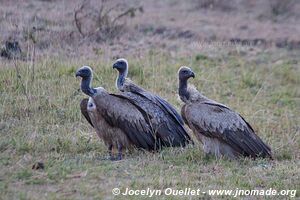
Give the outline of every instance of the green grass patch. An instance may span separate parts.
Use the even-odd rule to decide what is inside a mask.
[[[1,152],[0,163],[0,192],[3,199],[112,199],[111,189],[118,187],[123,191],[127,187],[134,189],[164,189],[168,187],[180,189],[187,187],[205,189],[253,189],[257,188],[268,189],[299,189],[299,152],[300,147],[299,134],[300,117],[299,68],[294,58],[287,57],[280,63],[276,65],[271,61],[278,55],[261,54],[254,60],[238,55],[231,55],[220,57],[213,57],[199,53],[188,57],[171,57],[170,55],[153,50],[139,60],[129,57],[129,76],[137,83],[147,89],[163,96],[180,110],[181,104],[177,97],[177,70],[182,65],[190,66],[196,72],[196,78],[190,81],[203,93],[214,100],[226,104],[240,113],[252,124],[258,135],[272,147],[275,155],[275,161],[243,159],[239,161],[219,160],[205,156],[198,142],[194,147],[183,148],[167,148],[157,153],[150,153],[138,151],[127,152],[124,160],[117,162],[107,160],[107,150],[103,142],[99,140],[95,132],[81,115],[79,105],[81,99],[86,97],[79,89],[81,81],[74,76],[75,70],[83,65],[90,65],[95,71],[93,86],[101,86],[111,92],[116,92],[115,83],[117,72],[111,68],[112,61],[102,62],[95,60],[76,59],[71,61],[52,58],[37,60],[35,67],[35,76],[33,81],[29,63],[19,61],[15,62],[19,68],[19,79],[13,63],[8,61],[0,63],[0,107],[0,148]],[[44,170],[33,170],[32,165],[38,161],[44,162],[45,166]],[[141,198],[132,196],[128,199],[139,199]],[[117,199],[124,199],[120,195]]]

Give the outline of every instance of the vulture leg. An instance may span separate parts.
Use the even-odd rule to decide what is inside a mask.
[[[113,146],[111,143],[108,147],[109,159],[112,160],[114,159],[112,151]]]
[[[116,160],[122,160],[122,147],[123,149],[122,144],[118,144],[118,155]]]
[[[110,156],[110,160],[113,161],[117,161],[122,160],[122,149],[123,149],[122,145],[119,145],[118,143],[118,152],[117,157],[114,157],[111,153]]]

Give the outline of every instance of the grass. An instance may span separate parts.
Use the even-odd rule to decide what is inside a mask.
[[[117,73],[111,68],[112,60],[102,59],[88,60],[80,59],[70,60],[46,57],[38,60],[35,66],[35,80],[31,82],[32,72],[28,63],[20,61],[15,62],[21,71],[19,80],[13,62],[0,62],[0,151],[0,197],[6,199],[114,199],[111,190],[116,187],[124,191],[126,187],[133,189],[163,189],[168,188],[181,189],[188,187],[201,190],[216,189],[297,189],[299,197],[300,120],[299,116],[300,104],[300,70],[295,58],[287,56],[283,58],[276,54],[262,53],[259,62],[239,55],[223,56],[214,58],[201,54],[183,58],[179,57],[175,59],[164,53],[152,51],[141,60],[129,58],[130,70],[129,75],[135,82],[152,91],[158,93],[180,109],[181,104],[177,97],[177,71],[180,65],[190,65],[196,73],[196,78],[192,81],[206,96],[228,105],[242,114],[253,126],[261,138],[272,147],[275,157],[275,161],[243,159],[239,161],[217,160],[205,157],[198,142],[194,147],[165,149],[159,153],[151,153],[134,151],[119,162],[112,162],[104,159],[107,153],[104,144],[97,137],[94,131],[80,114],[79,103],[84,96],[79,89],[79,80],[74,77],[74,73],[78,67],[89,64],[95,70],[93,86],[102,86],[112,92],[117,92],[113,85]],[[40,161],[46,165],[44,170],[32,170],[32,165]],[[125,199],[141,199],[141,196],[130,196]],[[175,196],[164,196],[165,199],[173,199]],[[283,62],[275,62],[279,58]],[[122,195],[115,198],[122,199]]]

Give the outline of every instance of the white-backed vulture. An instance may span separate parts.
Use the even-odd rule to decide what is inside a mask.
[[[104,142],[108,148],[111,160],[117,159],[118,160],[122,159],[122,148],[129,148],[133,146],[137,148],[141,148],[147,150],[155,150],[157,146],[155,139],[152,134],[151,129],[143,111],[143,110],[131,103],[129,99],[121,95],[109,94],[106,90],[101,87],[97,88],[91,88],[92,74],[93,73],[91,68],[87,66],[83,66],[77,70],[76,77],[81,77],[81,90],[91,98],[87,99],[83,99],[81,103],[81,111],[89,123],[95,128],[98,135]],[[117,148],[118,152],[117,158],[113,158],[112,151],[113,148]]]
[[[178,70],[179,82],[179,95],[181,99],[185,104],[181,109],[182,116],[186,124],[190,127],[197,138],[203,145],[204,153],[214,155],[218,158],[223,157],[234,159],[242,156],[254,158],[260,157],[265,158],[272,158],[271,148],[263,142],[255,133],[253,129],[247,121],[240,115],[226,106],[208,98],[203,95],[193,86],[188,84],[187,82],[190,77],[195,77],[194,73],[190,68],[183,66]]]
[[[184,123],[180,115],[167,101],[163,99],[159,96],[151,93],[133,83],[132,81],[127,78],[128,70],[128,63],[126,59],[120,58],[113,64],[113,68],[118,70],[119,74],[116,80],[116,86],[122,94],[132,101],[135,104],[143,109],[147,114],[149,118],[151,123],[151,127],[155,135],[156,140],[163,146],[184,146],[189,143],[192,143],[191,139],[184,127]]]

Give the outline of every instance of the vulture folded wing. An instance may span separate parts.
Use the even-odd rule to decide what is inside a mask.
[[[141,148],[145,149],[150,150],[156,149],[156,142],[154,137],[151,132],[149,124],[141,112],[142,111],[130,102],[125,96],[119,95],[105,94],[107,95],[95,95],[93,98],[97,109],[108,123],[113,127],[117,127],[121,129],[127,136],[130,140],[137,148]]]
[[[124,93],[129,99],[133,100],[133,103],[141,107],[149,114],[154,117],[156,122],[154,125],[155,127],[159,127],[158,136],[161,140],[162,144],[165,146],[184,146],[188,143],[192,143],[190,137],[184,128],[184,123],[180,115],[168,102],[158,96],[151,93],[138,86],[131,82],[127,86],[129,92]]]
[[[186,107],[185,112],[185,116],[187,116],[189,122],[197,129],[199,133],[207,137],[217,138],[221,141],[229,145],[234,149],[240,154],[245,156],[249,156],[254,158],[259,156],[262,157],[271,157],[271,150],[255,133],[250,125],[237,113],[231,110],[227,107],[221,104],[214,103],[208,102],[199,102],[190,105]]]
[[[86,119],[92,127],[94,127],[90,118],[88,114],[87,108],[88,104],[88,100],[90,99],[86,98],[82,100],[80,104],[81,112],[82,114]]]
[[[167,101],[160,97],[147,91],[142,88],[138,86],[133,83],[131,83],[129,89],[130,87],[130,92],[140,95],[146,98],[155,103],[159,106],[164,110],[169,113],[172,117],[182,125],[184,125],[184,122],[182,118],[178,112],[176,111],[174,107],[170,105]]]
[[[184,122],[182,118],[179,114],[175,109],[174,107],[170,105],[167,101],[156,95],[155,94],[155,98],[166,111],[171,115],[182,125],[184,125]]]

